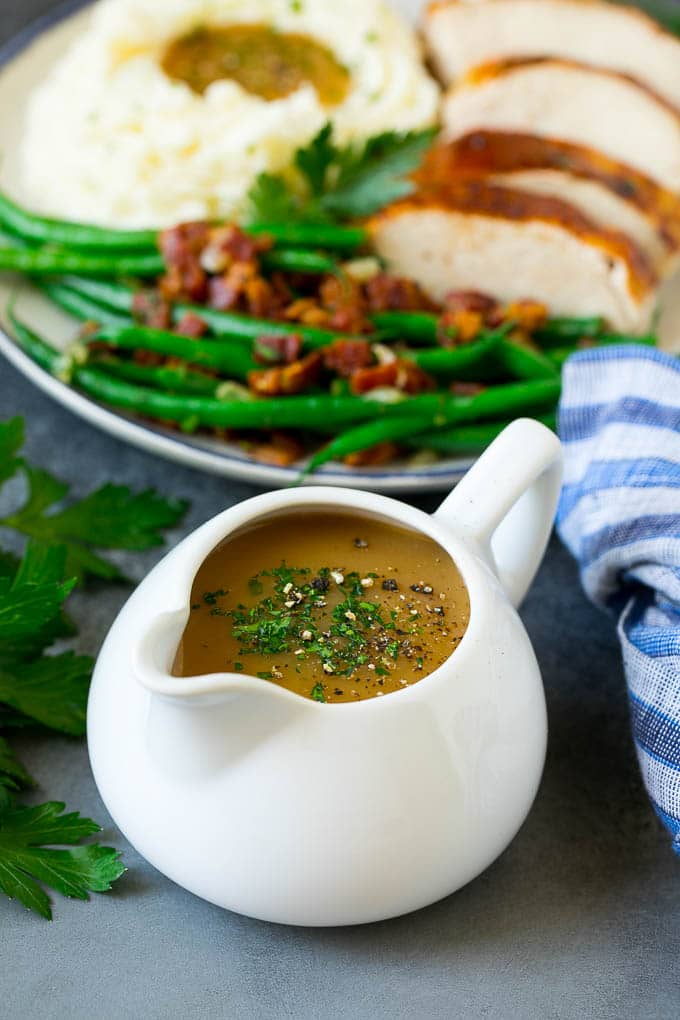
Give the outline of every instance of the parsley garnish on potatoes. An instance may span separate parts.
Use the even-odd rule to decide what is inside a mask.
[[[339,147],[332,141],[332,124],[326,124],[310,143],[296,152],[292,171],[279,175],[264,173],[259,175],[249,193],[251,219],[254,223],[281,222],[338,222],[370,215],[390,203],[411,193],[415,188],[408,176],[418,168],[435,135],[435,128],[404,133],[386,132],[360,143]]]

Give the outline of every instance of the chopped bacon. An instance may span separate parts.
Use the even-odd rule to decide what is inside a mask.
[[[350,384],[351,391],[356,394],[362,394],[378,388],[387,387],[392,387],[412,395],[435,389],[436,385],[433,379],[413,362],[406,359],[398,359],[389,363],[359,369],[351,375]]]
[[[261,276],[257,276],[247,281],[244,288],[244,294],[247,311],[256,317],[263,318],[279,318],[283,308],[283,303],[275,287]]]
[[[140,349],[137,349],[133,352],[132,359],[136,364],[144,366],[153,367],[160,366],[164,361],[164,355],[152,351]]]
[[[357,339],[344,339],[340,338],[322,349],[324,365],[328,370],[344,378],[349,378],[358,370],[371,365],[373,358],[371,347],[367,340]]]
[[[250,451],[255,460],[276,466],[286,467],[301,459],[304,453],[303,445],[294,437],[284,432],[274,432],[268,442],[254,444]]]
[[[236,262],[223,275],[211,277],[208,284],[209,303],[211,307],[221,311],[229,311],[237,306],[249,282],[256,277],[257,269],[251,263],[243,262]]]
[[[432,303],[423,292],[415,281],[381,272],[377,274],[364,285],[364,292],[369,310],[373,312],[392,310],[432,310]]]
[[[318,352],[313,352],[304,358],[287,365],[252,371],[248,373],[248,383],[251,390],[261,396],[291,395],[302,392],[318,381],[322,368],[322,355]]]
[[[329,319],[329,313],[324,309],[320,307],[315,299],[307,297],[305,298],[299,298],[289,304],[284,313],[286,319],[299,322],[305,325],[324,327],[328,325]]]
[[[323,279],[319,291],[321,304],[328,313],[328,327],[337,331],[358,333],[363,332],[370,327],[365,315],[365,303],[359,285],[346,277],[328,276]]]
[[[247,234],[237,226],[233,224],[211,228],[201,253],[201,264],[208,273],[222,273],[235,263],[250,263],[255,266],[259,266],[259,256],[273,246],[270,238],[263,236],[255,237]]]
[[[269,365],[290,364],[299,359],[302,346],[302,338],[299,334],[289,333],[288,334],[266,335],[257,338],[254,345],[254,358],[258,363]]]
[[[469,381],[453,381],[449,387],[449,391],[455,396],[475,396],[485,391],[488,387],[482,383]]]
[[[460,310],[458,311],[446,311],[440,317],[437,323],[437,339],[441,346],[452,347],[463,345],[474,341],[484,327],[484,318],[481,312]]]
[[[344,457],[343,461],[347,466],[354,467],[379,466],[389,463],[396,459],[399,451],[397,446],[391,442],[384,442],[364,450],[355,452]]]
[[[453,312],[478,312],[485,318],[489,314],[495,311],[497,307],[497,302],[493,297],[485,293],[471,290],[452,291],[446,295],[444,302],[445,310]]]
[[[548,309],[544,304],[528,299],[513,302],[505,306],[502,311],[502,320],[514,322],[524,330],[532,332],[542,327],[548,319]]]
[[[175,330],[178,334],[189,338],[198,339],[204,336],[208,330],[208,325],[200,316],[193,312],[186,312],[176,325]]]
[[[187,222],[162,231],[159,238],[159,245],[167,266],[183,265],[191,258],[198,258],[209,241],[210,228],[207,222]]]
[[[160,282],[161,294],[168,300],[186,299],[196,301],[203,301],[206,295],[207,285],[207,275],[203,269],[200,260],[202,252],[208,241],[210,229],[208,223],[185,223],[163,231],[160,236],[159,243],[167,268],[167,272]]]
[[[135,319],[142,324],[153,329],[168,330],[172,327],[172,310],[170,304],[155,290],[138,291],[134,296],[132,306],[132,312]]]

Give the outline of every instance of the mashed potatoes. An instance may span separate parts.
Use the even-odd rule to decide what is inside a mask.
[[[25,196],[36,208],[54,215],[118,226],[165,226],[181,220],[238,215],[255,174],[264,170],[277,171],[289,163],[294,150],[308,141],[331,115],[338,139],[363,138],[389,129],[404,130],[430,125],[436,118],[438,91],[421,64],[418,42],[408,25],[381,0],[195,0],[104,0],[96,7],[89,26],[42,83],[30,103],[21,156]],[[351,76],[346,98],[331,110],[325,109],[312,85],[305,85],[284,98],[266,101],[230,80],[215,81],[202,95],[166,75],[160,65],[169,43],[194,29],[233,23],[270,25],[282,32],[305,33],[330,49]]]

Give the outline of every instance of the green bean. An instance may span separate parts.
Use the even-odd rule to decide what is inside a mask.
[[[601,317],[589,317],[585,318],[569,317],[555,317],[550,319],[532,334],[537,340],[546,346],[557,344],[561,345],[570,340],[575,341],[584,337],[596,337],[605,329],[605,320]]]
[[[402,339],[413,343],[435,345],[438,341],[438,316],[427,312],[386,311],[372,314],[371,320],[374,326],[392,339]]]
[[[24,323],[17,318],[11,306],[8,310],[8,318],[19,346],[37,365],[55,377],[59,377],[65,365],[65,358],[60,352],[48,344]]]
[[[190,313],[195,314],[203,320],[218,337],[230,337],[253,340],[265,335],[297,334],[301,336],[306,349],[315,349],[326,346],[336,340],[340,334],[334,331],[307,326],[297,323],[283,322],[261,319],[242,313],[220,311],[202,306],[182,303],[175,306],[175,317]]]
[[[136,291],[133,287],[117,282],[92,278],[85,278],[74,275],[66,275],[55,281],[61,286],[66,287],[71,291],[116,311],[132,313],[133,305]]]
[[[479,339],[472,343],[452,348],[437,347],[403,351],[401,356],[414,361],[425,371],[435,376],[454,377],[462,370],[478,365],[483,362],[496,351],[504,336],[504,332],[481,334]]]
[[[85,296],[59,284],[46,281],[38,281],[38,287],[54,304],[81,321],[91,321],[96,322],[103,326],[122,328],[131,324],[132,320],[116,313],[90,300]]]
[[[507,419],[500,421],[459,427],[426,433],[410,438],[406,445],[419,449],[423,448],[430,449],[443,454],[453,455],[474,452],[482,452],[512,421]],[[537,415],[535,419],[555,431],[556,427],[556,417],[554,413],[542,415]]]
[[[99,368],[107,374],[116,378],[136,384],[155,388],[173,393],[215,397],[224,380],[210,377],[183,367],[157,366],[143,365],[106,356],[91,358],[89,363],[94,367]]]
[[[255,235],[269,235],[277,246],[348,251],[354,251],[366,243],[367,239],[366,231],[360,227],[346,227],[320,223],[252,223],[245,228],[248,233]]]
[[[323,346],[338,338],[339,333],[293,323],[261,319],[242,313],[218,311],[209,307],[182,302],[173,307],[175,322],[188,313],[195,314],[205,322],[217,336],[245,339],[256,339],[264,335],[274,335],[288,333],[299,333],[306,342],[306,346],[313,348]],[[117,283],[95,280],[80,280],[75,277],[68,277],[69,285],[80,293],[85,294],[111,307],[121,310],[131,310],[135,293],[133,288]]]
[[[496,349],[495,354],[503,370],[512,377],[522,379],[539,379],[555,377],[556,369],[551,359],[544,354],[533,350],[521,342],[502,338]]]
[[[424,398],[411,398],[421,402],[422,414],[411,415],[409,421],[397,410],[386,420],[379,420],[356,426],[333,440],[313,457],[305,473],[313,472],[317,467],[330,460],[340,460],[350,454],[362,451],[383,442],[398,440],[444,426],[464,422],[471,422],[508,415],[514,412],[524,413],[533,407],[542,406],[557,399],[560,392],[560,383],[558,378],[517,383],[491,388],[473,396],[461,397],[441,396],[438,407],[425,405]]]
[[[503,387],[470,398],[452,397],[445,394],[427,394],[388,404],[365,397],[318,394],[254,400],[221,400],[209,397],[168,394],[113,378],[99,368],[74,364],[71,380],[84,392],[96,399],[120,408],[163,420],[223,428],[303,428],[326,427],[329,421],[337,427],[368,421],[357,447],[357,428],[329,444],[313,467],[333,456],[343,456],[359,448],[374,445],[389,434],[378,429],[388,419],[395,419],[392,435],[405,436],[408,422],[411,434],[458,421],[470,421],[526,409],[558,397],[559,383],[552,381],[539,381]],[[58,373],[64,358],[12,315],[12,322],[19,345],[32,357],[52,373]]]
[[[330,274],[338,274],[340,270],[339,264],[331,257],[320,252],[291,249],[277,249],[264,254],[261,259],[263,267],[267,270],[319,275]]]
[[[62,245],[70,249],[100,251],[134,251],[155,250],[157,242],[157,231],[116,230],[42,217],[29,212],[15,203],[5,195],[0,193],[0,222],[8,231],[34,243]]]
[[[250,346],[240,343],[237,339],[229,342],[222,342],[215,340],[200,341],[163,330],[157,330],[139,326],[130,326],[122,329],[112,328],[104,328],[86,339],[86,343],[101,342],[117,348],[128,350],[143,350],[181,359],[191,364],[210,368],[241,379],[246,377],[248,372],[259,367],[252,357]]]
[[[328,345],[342,335],[336,332],[295,323],[261,319],[242,313],[220,311],[208,307],[181,302],[173,307],[173,320],[178,321],[187,313],[195,314],[206,323],[217,337],[231,337],[244,340],[253,340],[265,335],[300,334],[307,349],[314,349]],[[96,280],[82,280],[69,275],[68,280],[71,289],[111,307],[121,310],[131,310],[135,293],[133,288],[118,283]]]
[[[70,273],[87,276],[122,276],[155,277],[162,273],[165,267],[162,256],[158,253],[126,254],[90,254],[54,248],[29,249],[15,248],[0,248],[0,269],[19,272],[29,275],[59,275]]]

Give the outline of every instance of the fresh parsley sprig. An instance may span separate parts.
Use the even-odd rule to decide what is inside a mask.
[[[404,133],[386,132],[362,142],[341,147],[334,144],[332,125],[326,124],[310,143],[296,152],[292,169],[284,174],[259,174],[249,194],[250,216],[252,223],[302,222],[334,223],[368,216],[388,204],[411,193],[415,187],[409,177],[418,167],[435,134],[435,128]]]
[[[87,575],[117,581],[122,575],[116,566],[94,550],[143,550],[162,543],[161,530],[178,523],[187,505],[166,501],[151,491],[135,494],[123,486],[106,485],[79,502],[64,504],[69,487],[45,472],[26,463],[21,454],[24,438],[24,422],[18,418],[0,424],[0,487],[23,474],[26,492],[21,504],[0,521],[0,525],[28,538],[22,558],[0,548],[0,890],[46,918],[53,916],[45,886],[71,897],[86,899],[89,892],[106,892],[124,870],[116,850],[95,844],[79,845],[101,829],[96,823],[77,814],[64,814],[64,804],[53,802],[31,807],[16,804],[17,796],[37,785],[6,740],[8,734],[29,725],[79,738],[84,735],[86,700],[94,660],[69,650],[50,655],[54,643],[73,636],[76,630],[63,607],[75,585]]]

